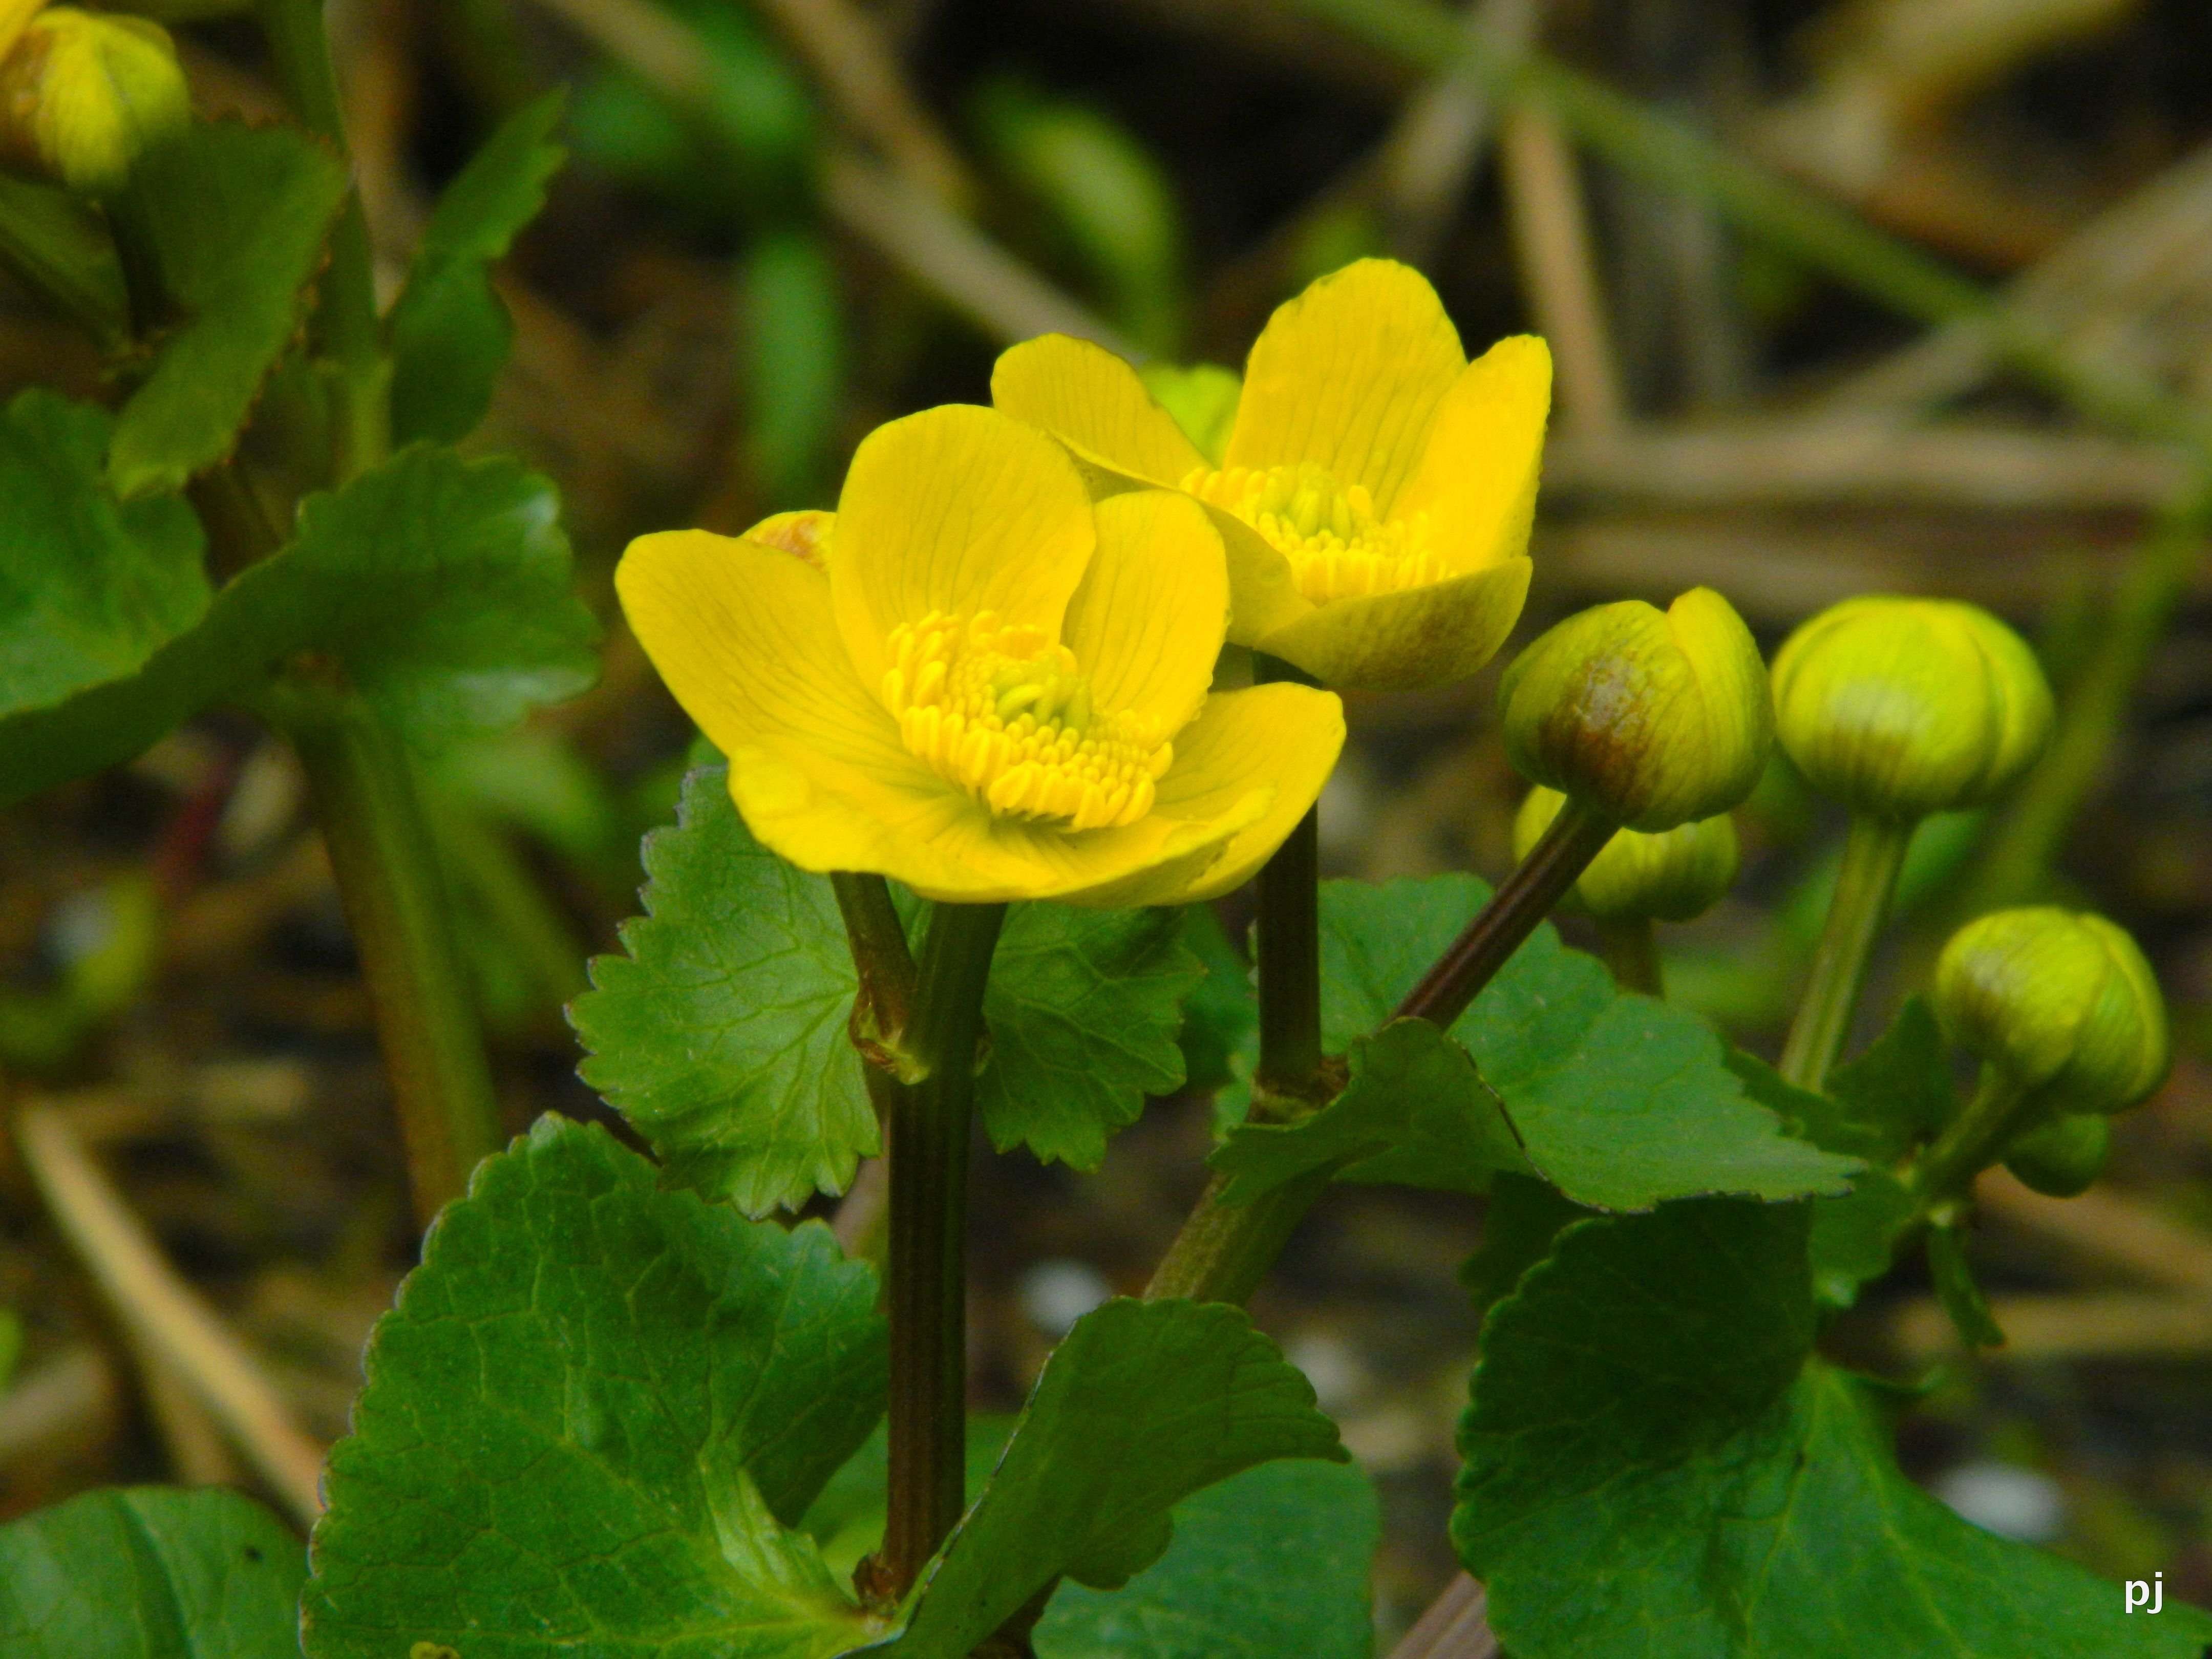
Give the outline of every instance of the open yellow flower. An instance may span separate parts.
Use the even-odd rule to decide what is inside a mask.
[[[1096,494],[1153,485],[1180,488],[1207,504],[1224,535],[1235,599],[1230,639],[1286,659],[1328,685],[1382,690],[1424,688],[1472,674],[1496,653],[1519,616],[1531,569],[1527,555],[1550,391],[1549,351],[1533,336],[1506,338],[1471,364],[1430,284],[1417,270],[1370,258],[1321,279],[1276,312],[1254,347],[1224,453],[1218,467],[1200,453],[1127,364],[1091,343],[1051,335],[1013,347],[1000,358],[992,383],[995,406],[1060,438],[1079,459]]]
[[[934,899],[975,902],[1049,897],[1095,905],[1175,903],[1217,896],[1248,879],[1313,804],[1343,742],[1342,708],[1334,696],[1287,684],[1208,695],[1230,604],[1220,537],[1197,504],[1174,491],[1131,491],[1094,506],[1066,453],[1040,433],[988,409],[951,405],[889,423],[856,453],[836,514],[779,514],[738,539],[695,531],[650,534],[630,544],[616,580],[630,623],[678,701],[729,758],[732,797],[757,838],[803,869],[880,872]]]

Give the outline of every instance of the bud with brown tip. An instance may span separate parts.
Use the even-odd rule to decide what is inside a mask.
[[[1499,698],[1509,756],[1518,770],[1611,823],[1655,834],[1727,811],[1747,796],[1765,763],[1773,731],[1766,671],[1750,633],[1727,600],[1708,588],[1682,593],[1664,613],[1639,600],[1601,605],[1568,618],[1534,641],[1504,672]]]

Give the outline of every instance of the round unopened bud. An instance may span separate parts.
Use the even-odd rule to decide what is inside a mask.
[[[1816,788],[1854,810],[1900,822],[1984,803],[2005,788],[2036,759],[2048,738],[2052,719],[2051,691],[2033,653],[2013,630],[1980,608],[1954,601],[1875,595],[1844,600],[1804,623],[1786,641],[1772,665],[1777,735],[1791,760]]]
[[[1937,964],[1934,993],[1937,1017],[1954,1040],[2008,1078],[2040,1109],[2068,1114],[2120,1112],[2146,1099],[2166,1076],[2170,1056],[2163,999],[2148,964],[2129,934],[2100,916],[2047,906],[1993,912],[1958,930],[1946,945]]]
[[[182,131],[190,119],[189,92],[169,35],[158,25],[138,17],[89,14],[70,7],[49,7],[29,20],[0,64],[0,159],[54,179],[81,193],[103,198],[121,191],[138,158],[154,145]]]
[[[2047,1196],[2066,1198],[2078,1195],[2095,1181],[2110,1157],[2112,1138],[2110,1117],[2096,1114],[2063,1114],[2040,1122],[2014,1139],[2007,1152],[2005,1165],[2024,1185]]]
[[[1679,922],[1692,920],[1716,904],[1734,883],[1739,866],[1739,848],[1732,818],[1723,813],[1655,834],[1620,830],[1579,877],[1573,895],[1585,911],[1598,921],[1644,919]],[[1539,786],[1525,799],[1514,823],[1516,858],[1525,858],[1555,817],[1565,798],[1556,791]]]
[[[1701,586],[1679,596],[1664,613],[1639,600],[1596,606],[1563,621],[1531,644],[1504,672],[1499,690],[1504,737],[1511,762],[1525,777],[1557,790],[1608,821],[1651,833],[1724,813],[1747,797],[1765,765],[1772,737],[1767,674],[1753,639],[1732,607],[1719,594]]]

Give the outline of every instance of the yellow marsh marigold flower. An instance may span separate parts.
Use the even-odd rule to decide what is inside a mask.
[[[1550,356],[1540,339],[1510,337],[1471,364],[1427,280],[1406,265],[1370,258],[1322,278],[1276,312],[1253,349],[1225,446],[1218,461],[1198,448],[1128,365],[1094,344],[1057,335],[1026,342],[1000,356],[992,382],[995,406],[1056,435],[1077,455],[1098,494],[1146,484],[1183,489],[1212,508],[1228,551],[1235,603],[1230,639],[1285,659],[1329,685],[1411,690],[1470,675],[1494,654],[1518,617],[1530,573],[1527,553],[1550,389]]]
[[[58,179],[76,191],[103,197],[122,190],[140,155],[185,129],[190,115],[189,92],[168,34],[158,25],[137,17],[100,15],[60,5],[40,10],[17,0],[0,0],[0,159]]]
[[[1093,506],[1067,453],[1041,434],[990,410],[952,405],[890,422],[860,446],[835,514],[782,514],[735,540],[694,530],[641,537],[624,553],[616,583],[631,624],[678,701],[729,758],[732,794],[753,834],[803,869],[880,872],[934,899],[975,902],[1046,897],[1096,905],[1174,903],[1215,896],[1246,880],[1311,806],[1339,752],[1345,728],[1334,696],[1287,684],[1208,695],[1230,604],[1220,537],[1198,504],[1172,491],[1134,491]]]

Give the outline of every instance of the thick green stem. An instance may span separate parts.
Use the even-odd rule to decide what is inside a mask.
[[[360,193],[352,190],[331,235],[329,262],[320,280],[309,334],[316,354],[325,364],[332,397],[332,483],[342,483],[383,459],[390,445],[389,368],[375,302],[372,254]],[[258,0],[256,9],[277,84],[301,123],[345,155],[349,153],[341,104],[319,0]]]
[[[1975,1097],[1914,1163],[1909,1177],[1917,1218],[1926,1218],[1964,1197],[1976,1174],[1996,1160],[2017,1124],[2026,1100],[2026,1091],[1992,1066],[1985,1066]]]
[[[1626,917],[1601,921],[1597,925],[1601,955],[1621,990],[1658,998],[1664,998],[1663,971],[1652,921],[1644,917]]]
[[[373,708],[348,690],[312,687],[285,696],[281,718],[295,743],[313,792],[317,814],[372,1000],[401,1128],[416,1217],[424,1227],[445,1203],[461,1194],[475,1164],[497,1148],[501,1125],[471,989],[454,943],[447,901],[405,752]]]
[[[1258,878],[1255,960],[1260,1022],[1260,1053],[1255,1074],[1261,1091],[1267,1095],[1310,1098],[1317,1091],[1322,1062],[1321,989],[1318,932],[1318,811],[1310,810],[1262,868]],[[1291,665],[1264,653],[1255,659],[1255,679],[1261,683],[1285,681],[1311,685],[1315,682]]]
[[[888,1513],[881,1563],[884,1591],[894,1600],[903,1596],[960,1516],[963,1497],[965,1401],[965,1237],[968,1158],[976,1048],[990,961],[1005,915],[1005,905],[937,905],[924,943],[915,1011],[906,1048],[920,1078],[892,1091],[888,1134],[890,1256],[887,1295],[890,1330]]]
[[[1544,836],[1431,971],[1398,1006],[1395,1018],[1425,1018],[1448,1029],[1612,838],[1616,828],[1570,802],[1560,811]],[[1212,1179],[1164,1257],[1145,1293],[1149,1300],[1173,1297],[1241,1303],[1255,1288],[1308,1209],[1327,1187],[1336,1166],[1311,1170],[1244,1205],[1223,1202],[1224,1181]]]
[[[1310,810],[1261,870],[1258,880],[1255,960],[1260,1022],[1260,1051],[1255,1076],[1261,1089],[1273,1096],[1310,1097],[1316,1088],[1322,1058],[1317,875],[1318,854],[1317,813]]]
[[[1616,834],[1619,828],[1569,799],[1534,848],[1495,891],[1493,897],[1395,1010],[1397,1018],[1423,1018],[1448,1030]]]
[[[1242,1303],[1255,1290],[1307,1211],[1325,1189],[1334,1173],[1334,1166],[1311,1171],[1243,1204],[1223,1202],[1224,1178],[1213,1176],[1160,1261],[1144,1294],[1147,1301],[1182,1297],[1194,1300]]]
[[[1887,914],[1913,827],[1856,813],[1851,819],[1837,885],[1811,966],[1808,986],[1785,1045],[1778,1070],[1793,1085],[1816,1091],[1822,1087],[1849,1035],[1875,940]]]
[[[2053,739],[2006,810],[1957,915],[1964,918],[2033,899],[2042,892],[2068,827],[2113,756],[2133,690],[2184,596],[2212,527],[2212,481],[2200,478],[2184,497],[2162,514],[2123,576],[2087,660],[2063,697]]]

